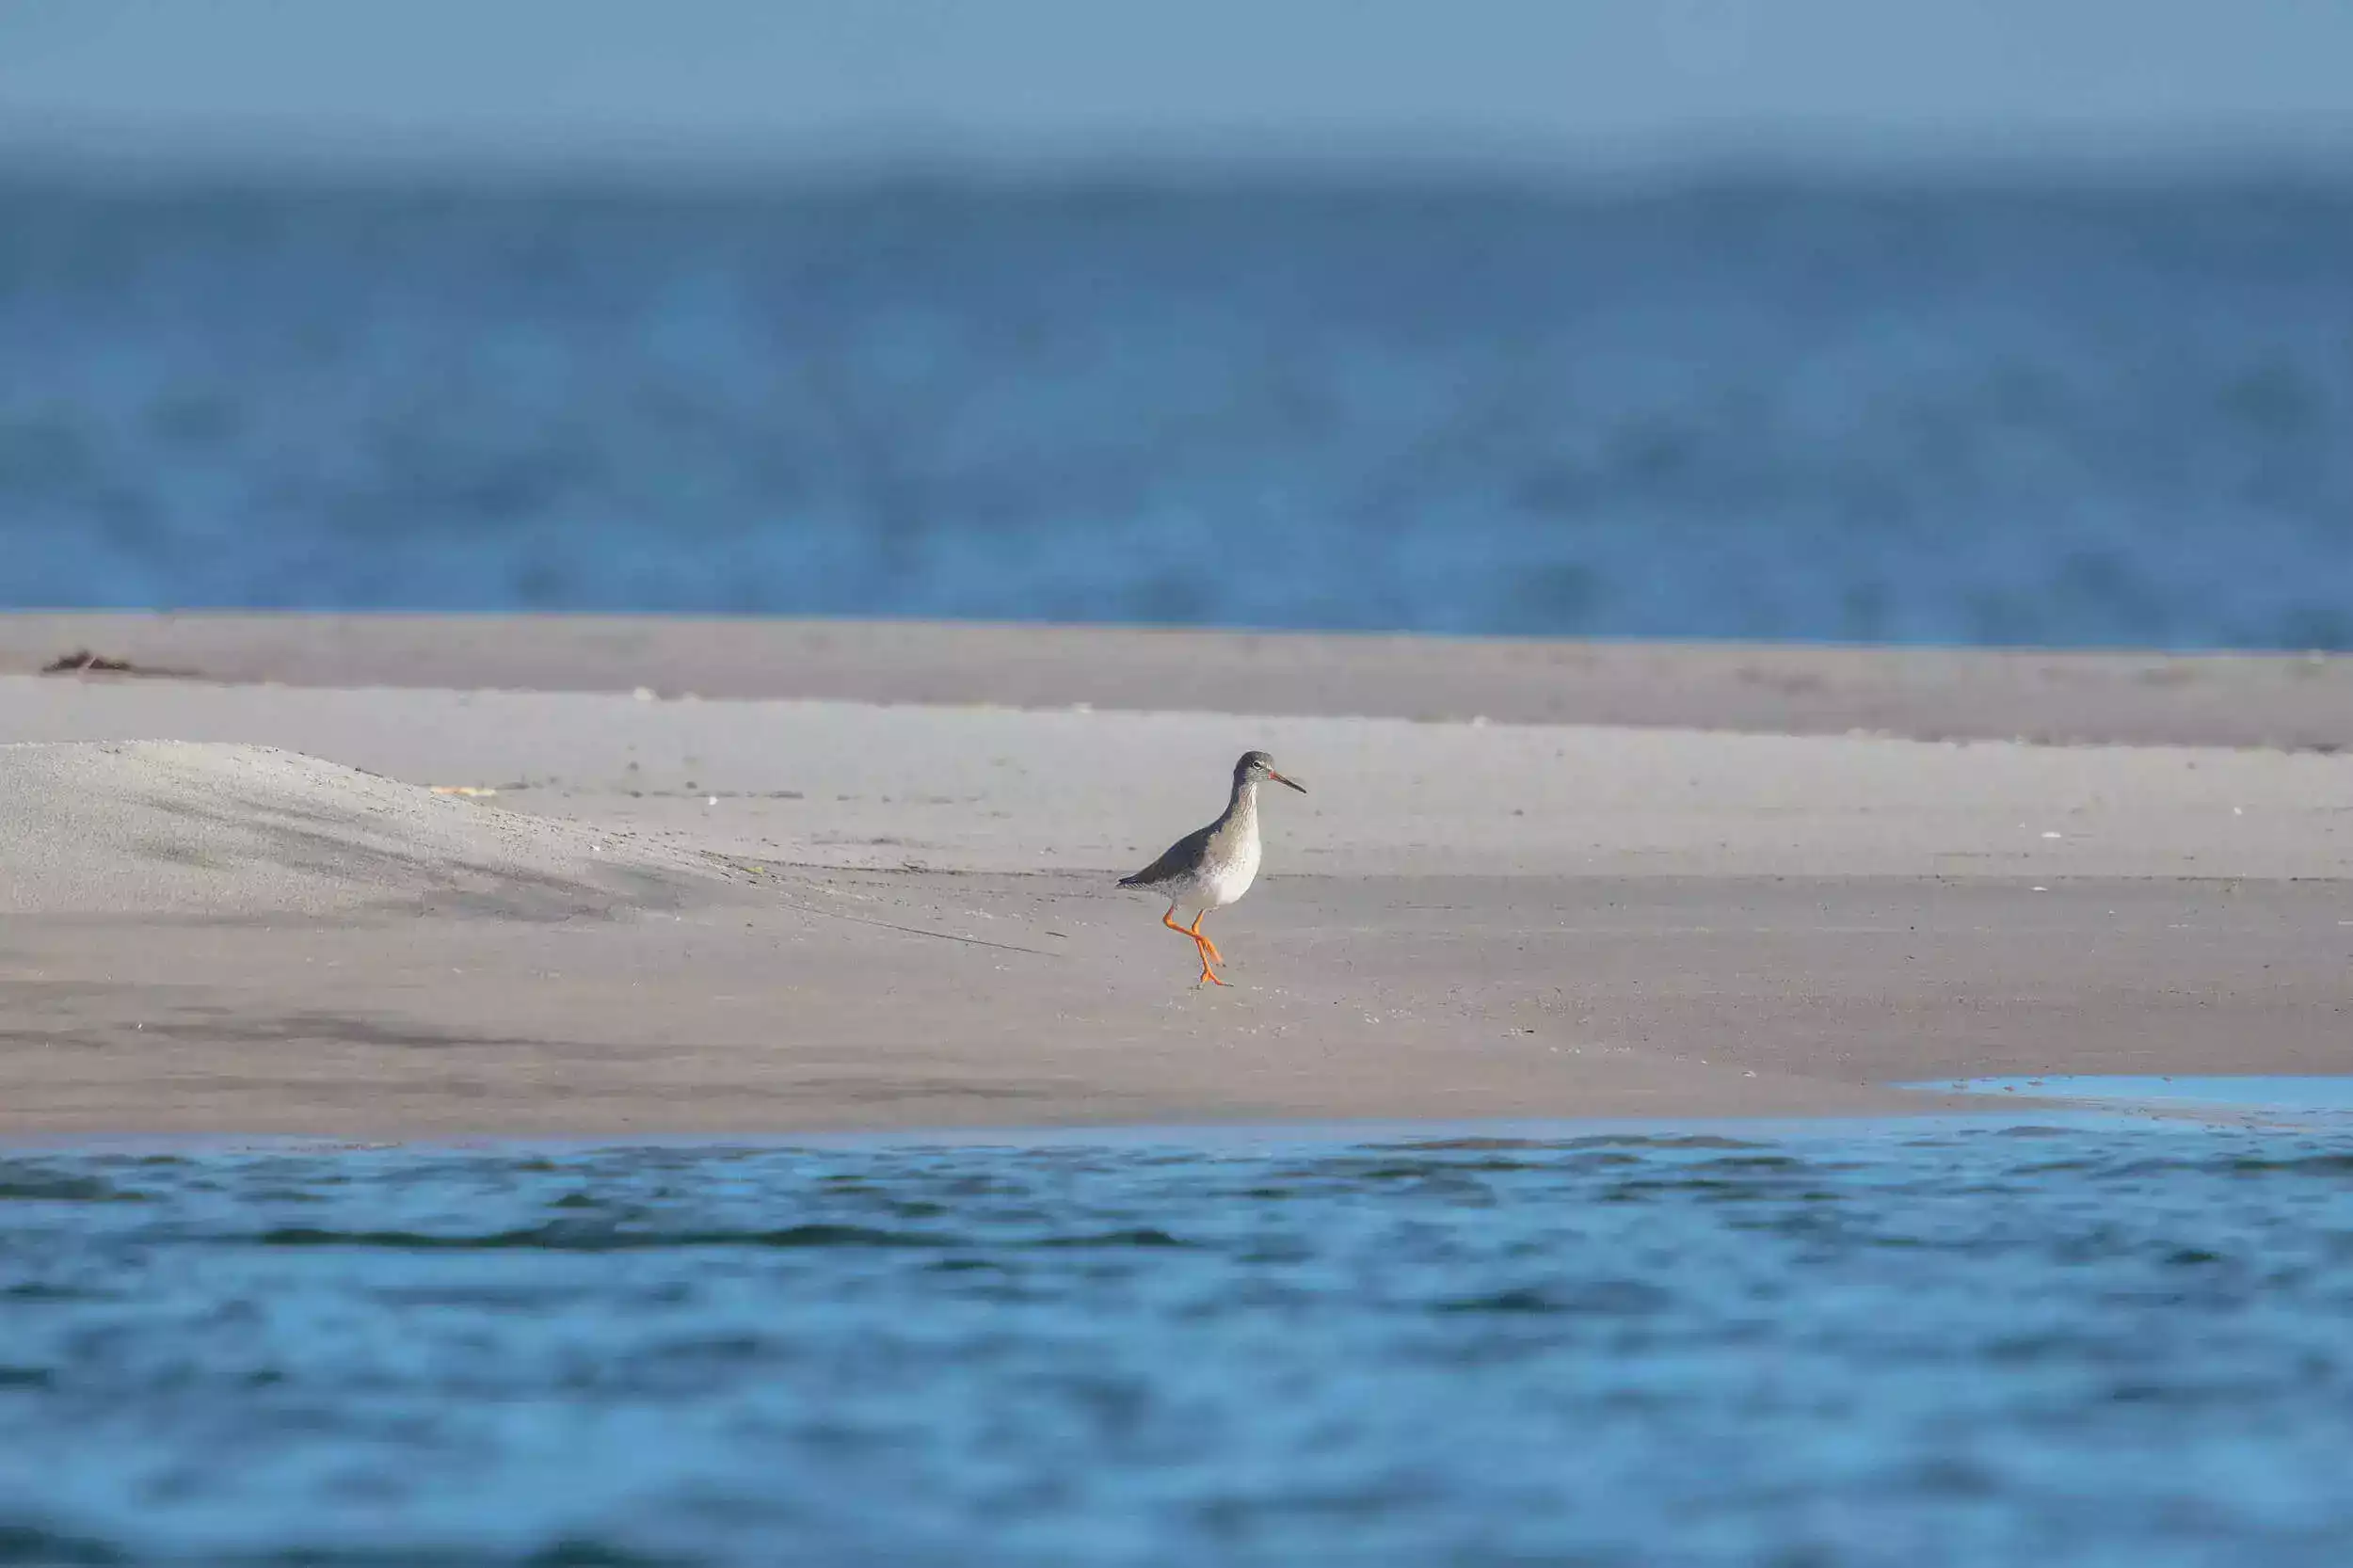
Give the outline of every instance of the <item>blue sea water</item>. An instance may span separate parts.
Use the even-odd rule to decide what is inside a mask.
[[[2050,1075],[1924,1082],[1914,1087],[1969,1093],[2002,1094],[2169,1114],[2242,1112],[2258,1114],[2275,1125],[2353,1133],[2353,1076],[2252,1075],[2249,1076],[2163,1075],[2157,1076]]]
[[[904,1142],[753,1147],[11,1150],[0,1165],[0,1562],[270,1564],[2341,1564],[2353,1521],[2353,1148],[2342,1132],[2038,1114],[1974,1120],[1489,1136],[1078,1134],[987,1146]]]
[[[660,193],[90,187],[20,174],[0,188],[0,605],[382,607],[939,616],[1504,632],[2303,648],[2353,644],[2353,187],[2201,177],[2122,184],[1697,183],[1643,193],[1353,184],[927,186]]]

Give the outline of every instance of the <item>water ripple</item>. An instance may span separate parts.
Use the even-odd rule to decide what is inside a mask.
[[[1575,1562],[1645,1564],[2334,1563],[2353,1519],[2353,1160],[2328,1136],[2185,1125],[1979,1129],[1849,1127],[1773,1138],[1662,1133],[1266,1147],[763,1148],[20,1157],[0,1165],[0,1563],[896,1563]]]

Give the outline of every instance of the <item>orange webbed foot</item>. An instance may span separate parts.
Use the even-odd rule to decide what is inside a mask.
[[[1196,936],[1196,941],[1201,950],[1202,972],[1201,980],[1196,983],[1196,989],[1202,984],[1212,984],[1223,986],[1229,984],[1218,977],[1211,967],[1213,948],[1203,938]]]

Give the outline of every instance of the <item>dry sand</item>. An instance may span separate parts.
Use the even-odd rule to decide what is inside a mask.
[[[2353,1056],[2353,758],[2319,750],[2353,725],[2346,661],[1686,649],[884,626],[519,620],[0,617],[0,666],[25,670],[72,648],[287,684],[0,674],[0,1129],[42,1133],[642,1134],[1263,1118],[1657,1116],[1871,1112],[1930,1103],[1887,1084],[1996,1072],[2335,1072]],[[1266,747],[1315,792],[1269,802],[1266,880],[1212,922],[1234,988],[1195,992],[1190,947],[1111,881],[1213,812],[1235,753]],[[2061,733],[2173,744],[2055,745],[1817,733],[1863,709],[1896,735]],[[1651,725],[1543,723],[1551,670],[1569,711]],[[1742,662],[1822,681],[1786,694],[1729,674]],[[1721,698],[1727,733],[1670,727]],[[1150,712],[1160,688],[1233,712]]]

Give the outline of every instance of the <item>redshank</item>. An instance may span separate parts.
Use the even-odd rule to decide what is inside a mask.
[[[1171,899],[1162,924],[1193,939],[1203,967],[1199,984],[1227,984],[1213,970],[1224,959],[1213,941],[1199,930],[1206,913],[1238,902],[1251,887],[1262,859],[1257,804],[1258,784],[1271,779],[1305,793],[1304,786],[1277,772],[1269,754],[1255,750],[1244,753],[1235,764],[1229,804],[1217,821],[1180,839],[1144,871],[1121,879],[1118,886],[1150,891]],[[1196,910],[1190,927],[1178,924],[1173,918],[1179,907]]]

